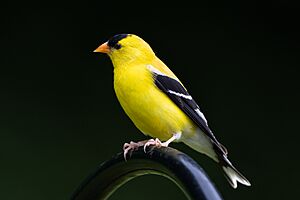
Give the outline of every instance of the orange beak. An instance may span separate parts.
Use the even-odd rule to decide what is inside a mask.
[[[94,52],[105,53],[109,53],[110,52],[110,48],[107,43],[106,41],[105,43],[104,43],[98,47],[98,48],[94,50]]]

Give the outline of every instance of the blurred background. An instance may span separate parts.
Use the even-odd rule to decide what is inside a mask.
[[[229,149],[229,157],[235,165],[252,183],[251,188],[240,186],[236,191],[230,187],[218,166],[208,158],[188,148],[182,144],[170,145],[188,154],[202,166],[225,199],[288,199],[296,196],[299,184],[299,105],[299,11],[297,7],[285,1],[262,4],[254,3],[220,2],[202,3],[185,7],[181,5],[175,5],[163,8],[153,2],[135,9],[130,9],[118,4],[105,4],[100,1],[96,4],[86,3],[31,5],[27,2],[23,5],[15,3],[3,5],[1,14],[0,105],[0,199],[24,199],[37,200],[68,199],[80,182],[101,163],[121,151],[124,142],[146,139],[135,127],[122,110],[113,92],[113,68],[108,56],[91,52],[116,33],[134,33],[145,39],[152,47],[156,53],[178,76],[199,104],[216,136]],[[151,175],[133,180],[116,192],[111,199],[184,199],[183,195],[174,184],[164,178]]]

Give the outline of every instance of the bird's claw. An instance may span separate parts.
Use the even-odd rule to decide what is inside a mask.
[[[134,142],[132,141],[129,143],[125,143],[123,146],[123,155],[126,162],[127,160],[127,154],[129,153],[130,157],[132,152],[133,151],[137,149],[142,146],[143,146],[144,152],[147,153],[146,148],[149,146],[157,147],[159,148],[163,146],[165,147],[168,146],[169,143],[165,142],[161,142],[158,138],[154,139],[151,139],[147,141]]]
[[[153,139],[148,140],[144,145],[144,151],[146,154],[146,148],[151,145],[155,146],[159,148],[164,145],[163,144],[157,137],[155,140]]]
[[[125,161],[127,161],[127,159],[126,158],[128,153],[130,152],[130,156],[133,150],[135,150],[141,146],[143,146],[143,143],[139,142],[137,142],[137,143],[132,141],[129,143],[125,143],[123,146],[123,153]]]

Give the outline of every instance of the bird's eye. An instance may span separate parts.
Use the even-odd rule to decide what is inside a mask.
[[[116,43],[114,47],[116,49],[120,49],[121,48],[121,44],[117,43]]]

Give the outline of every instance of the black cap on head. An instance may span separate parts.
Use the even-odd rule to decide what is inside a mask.
[[[122,46],[117,43],[122,39],[127,37],[129,35],[127,34],[118,34],[112,37],[108,40],[108,46],[111,47],[118,49],[121,48],[121,47]]]

